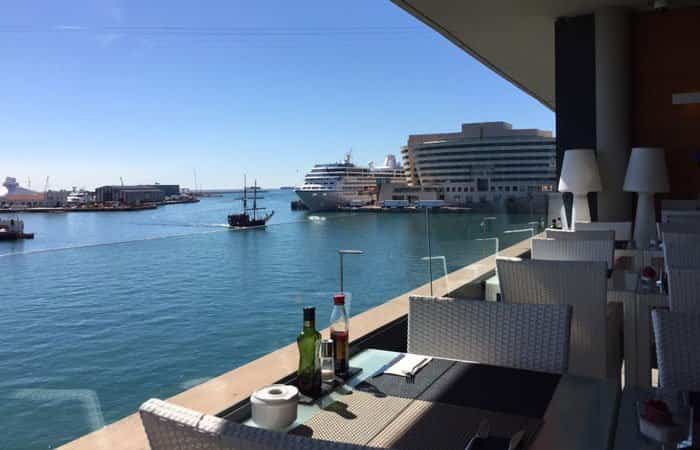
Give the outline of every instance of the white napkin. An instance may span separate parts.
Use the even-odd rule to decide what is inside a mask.
[[[433,358],[425,356],[412,354],[405,354],[402,358],[384,371],[384,374],[389,374],[401,376],[405,376],[406,372],[410,372],[412,370],[416,373],[425,366],[432,361]]]

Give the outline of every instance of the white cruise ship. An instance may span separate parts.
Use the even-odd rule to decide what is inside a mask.
[[[295,191],[303,203],[312,211],[321,211],[334,210],[344,206],[362,206],[376,203],[379,184],[390,182],[395,183],[406,183],[406,178],[402,167],[398,164],[394,155],[387,155],[383,166],[375,168],[372,162],[366,167],[357,166],[352,163],[350,153],[347,153],[343,162],[326,164],[316,164],[306,176],[303,185]]]

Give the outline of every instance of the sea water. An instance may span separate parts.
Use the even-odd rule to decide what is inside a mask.
[[[0,449],[54,448],[135,411],[148,398],[167,398],[292,342],[300,329],[302,306],[316,305],[318,328],[327,327],[334,292],[339,289],[338,249],[361,249],[365,254],[346,256],[344,280],[352,316],[428,282],[426,223],[423,213],[310,213],[290,210],[292,191],[269,191],[260,202],[276,211],[266,230],[233,231],[226,227],[226,215],[236,211],[235,195],[204,199],[198,204],[171,205],[148,211],[103,213],[23,214],[26,231],[37,233],[34,241],[0,242]],[[502,248],[528,237],[529,233],[501,235],[502,229],[528,227],[527,222],[540,218],[526,215],[502,215],[466,213],[431,216],[431,254],[445,257],[449,272],[495,252],[494,240],[479,241],[475,238],[500,235]],[[432,261],[435,279],[443,275],[442,261]]]

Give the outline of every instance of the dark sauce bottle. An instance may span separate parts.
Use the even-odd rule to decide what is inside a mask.
[[[334,306],[331,315],[330,322],[331,338],[334,344],[335,371],[337,376],[343,378],[347,378],[349,366],[348,364],[349,354],[349,323],[346,309],[345,308],[345,296],[343,293],[334,295]]]

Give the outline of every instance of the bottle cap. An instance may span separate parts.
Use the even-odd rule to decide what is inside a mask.
[[[331,339],[326,339],[321,342],[321,357],[323,357],[332,358],[334,354],[334,343]]]
[[[344,305],[345,303],[345,295],[341,293],[340,294],[336,294],[333,296],[334,304],[337,305]]]
[[[304,307],[303,312],[304,321],[315,321],[315,307]]]

